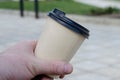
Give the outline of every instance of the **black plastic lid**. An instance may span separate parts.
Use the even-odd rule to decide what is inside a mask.
[[[68,28],[76,32],[81,34],[85,37],[88,38],[89,36],[89,30],[85,28],[79,24],[70,19],[65,16],[65,13],[55,8],[55,9],[49,12],[48,16],[50,17],[59,23]]]

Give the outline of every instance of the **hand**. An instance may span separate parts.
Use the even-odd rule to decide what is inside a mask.
[[[26,41],[19,43],[3,52],[2,53],[0,56],[0,80],[30,80],[36,76],[39,75],[39,80],[54,80],[46,75],[58,75],[62,78],[64,75],[69,74],[71,73],[73,69],[71,65],[68,63],[67,63],[60,61],[52,61],[42,60],[35,57],[35,55],[34,50],[37,42],[35,41]]]

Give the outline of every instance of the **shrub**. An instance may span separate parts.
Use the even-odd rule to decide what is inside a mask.
[[[116,13],[120,13],[120,9],[111,7],[108,7],[104,9],[93,9],[91,10],[91,14],[96,15],[111,14]]]

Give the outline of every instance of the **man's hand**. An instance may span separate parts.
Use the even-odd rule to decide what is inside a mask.
[[[30,80],[36,76],[39,75],[37,80],[54,80],[46,75],[58,75],[62,78],[64,75],[69,74],[71,73],[73,69],[71,65],[68,63],[67,63],[60,61],[52,61],[42,60],[35,57],[35,52],[34,54],[35,47],[37,42],[35,41],[26,41],[22,42],[14,46],[13,46],[5,51],[0,55],[0,80]],[[45,53],[40,53],[43,54]]]

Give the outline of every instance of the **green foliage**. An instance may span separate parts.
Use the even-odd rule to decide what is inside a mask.
[[[58,8],[66,12],[66,13],[75,14],[90,14],[92,8],[93,9],[98,9],[95,7],[84,4],[75,2],[71,0],[43,0],[45,1],[40,1],[39,4],[39,11],[43,12],[47,12],[53,9],[54,8]],[[9,9],[19,9],[19,2],[7,1],[5,2],[0,2],[0,8]],[[34,9],[34,3],[29,1],[24,1],[25,3],[25,10],[33,11]]]
[[[91,6],[84,4],[75,2],[72,0],[42,0],[44,1],[40,1],[39,4],[39,11],[42,12],[47,12],[55,8],[61,9],[62,10],[66,12],[66,13],[75,14],[85,14],[86,16],[86,14],[90,15],[88,14],[97,15],[109,14],[116,13],[120,13],[120,10],[119,9],[110,7],[103,9],[92,6]],[[14,9],[16,10],[17,9],[18,11],[19,7],[19,2],[16,2],[9,0],[5,1],[0,2],[0,8],[9,9]],[[33,1],[25,0],[24,1],[25,10],[33,11],[34,9],[34,3]]]
[[[91,10],[91,14],[96,15],[111,14],[116,13],[120,13],[120,9],[115,8],[111,7],[108,7],[104,9],[93,9]]]

